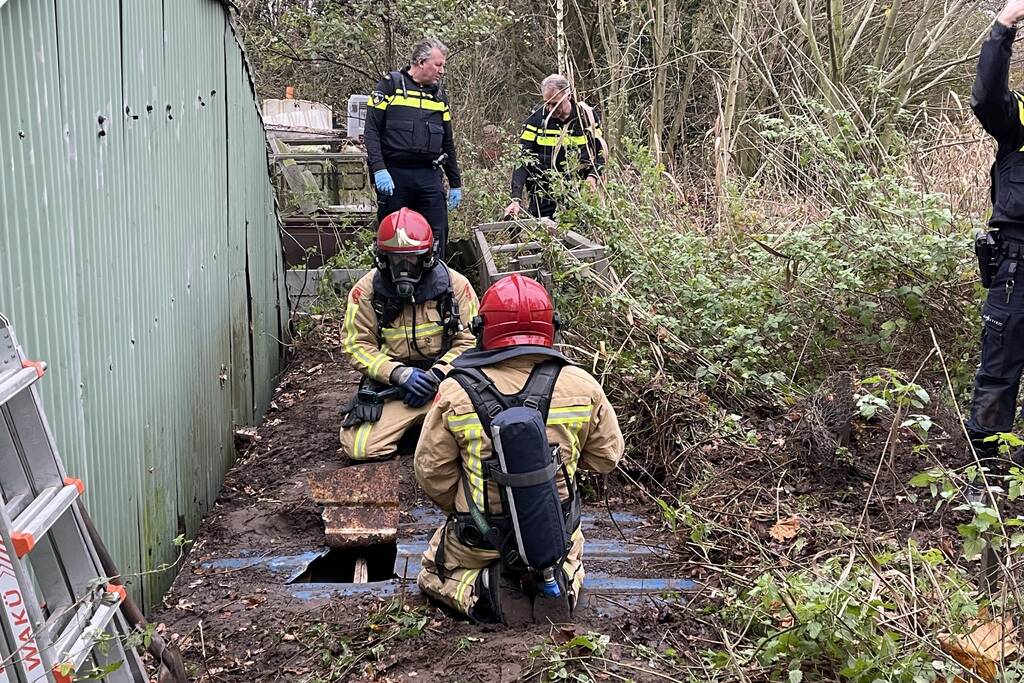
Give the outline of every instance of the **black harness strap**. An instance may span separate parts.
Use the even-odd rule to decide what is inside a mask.
[[[565,362],[559,359],[552,359],[543,362],[534,367],[522,390],[516,394],[508,395],[501,393],[490,378],[480,368],[456,368],[448,375],[455,378],[467,393],[481,423],[483,432],[490,436],[492,420],[502,411],[513,407],[524,406],[538,410],[546,423],[555,385]],[[480,510],[473,499],[468,479],[463,471],[463,479],[470,515],[481,534],[496,551],[503,552],[504,540],[498,532],[492,516],[488,499],[489,480],[513,486],[525,486],[549,480],[560,467],[572,501],[577,497],[571,480],[563,464],[553,460],[552,464],[543,470],[517,475],[509,475],[502,472],[496,457],[483,464],[481,475],[484,498],[484,509]],[[510,510],[505,486],[501,485],[498,490],[502,500],[502,510]],[[481,528],[481,521],[487,524]]]
[[[440,352],[431,360],[435,361],[451,349],[454,338],[462,328],[459,308],[452,284],[450,272],[444,264],[438,264],[437,268],[444,268],[444,286],[441,292],[436,294],[431,298],[435,303],[442,324],[442,339]],[[380,279],[379,272],[374,281],[374,290],[372,300],[372,306],[377,319],[376,337],[379,348],[384,349],[384,330],[398,318],[408,302],[393,295]],[[412,335],[415,342],[415,327]],[[433,294],[436,290],[427,294]]]
[[[524,406],[536,409],[546,422],[555,384],[565,363],[557,359],[551,359],[540,363],[534,367],[527,381],[520,392],[509,396],[498,391],[493,381],[479,368],[455,368],[449,373],[449,377],[454,377],[466,392],[481,422],[484,432],[490,436],[492,419],[503,410],[513,407]]]
[[[510,486],[516,488],[520,488],[538,485],[550,480],[556,472],[560,469],[560,465],[554,461],[548,466],[542,469],[524,473],[512,474],[508,474],[498,469],[492,469],[490,473],[495,482],[502,486]]]

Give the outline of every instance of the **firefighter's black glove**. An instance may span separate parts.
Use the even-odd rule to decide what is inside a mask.
[[[351,428],[367,422],[372,423],[379,421],[382,415],[383,403],[367,403],[360,400],[358,394],[353,399],[349,406],[348,411],[342,424],[343,428]]]

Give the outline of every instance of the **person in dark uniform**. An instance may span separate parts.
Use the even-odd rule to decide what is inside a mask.
[[[551,195],[549,174],[553,172],[568,174],[572,168],[595,190],[605,162],[604,142],[599,119],[592,108],[574,98],[568,79],[559,74],[551,74],[543,80],[540,88],[544,103],[536,108],[526,120],[520,139],[520,146],[525,163],[516,168],[511,179],[511,202],[504,213],[512,217],[519,217],[523,210],[521,200],[524,187],[529,195],[528,215],[537,218],[552,218],[557,208],[556,200]],[[578,154],[578,166],[574,167],[567,164],[567,154]]]
[[[972,109],[984,128],[998,142],[995,160],[991,169],[992,212],[989,221],[990,231],[976,242],[983,284],[990,289],[981,314],[984,322],[980,366],[976,375],[971,412],[966,426],[971,441],[981,458],[998,457],[997,443],[985,440],[996,433],[1009,432],[1013,426],[1020,380],[1024,366],[1024,94],[1009,90],[1009,70],[1016,23],[1024,18],[1024,0],[1010,0],[1000,12],[981,51],[971,101]]]
[[[448,233],[448,210],[457,208],[462,199],[461,176],[455,148],[448,99],[440,84],[444,74],[448,49],[440,40],[428,38],[415,45],[409,66],[389,74],[379,82],[371,95],[364,131],[368,162],[377,191],[378,221],[401,208],[409,208],[425,216],[432,228],[438,257],[445,258]],[[446,194],[442,179],[442,170],[447,177],[449,189]]]

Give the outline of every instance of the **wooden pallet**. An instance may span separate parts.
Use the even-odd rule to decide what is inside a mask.
[[[559,232],[555,223],[546,219],[528,219],[482,224],[473,228],[473,245],[478,254],[480,292],[484,291],[496,281],[515,272],[537,280],[550,290],[552,283],[551,273],[544,268],[543,257],[545,246],[540,239],[528,239],[532,237],[545,239],[549,236],[555,236],[560,240],[570,261],[589,265],[602,274],[608,271],[609,263],[605,247],[574,231]]]

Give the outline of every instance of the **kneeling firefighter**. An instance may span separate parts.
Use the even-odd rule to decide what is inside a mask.
[[[547,292],[538,282],[516,274],[497,281],[483,296],[479,315],[472,323],[479,349],[460,355],[427,415],[414,460],[417,479],[426,494],[450,516],[431,538],[417,581],[424,593],[478,622],[516,624],[568,621],[576,606],[583,583],[583,540],[575,475],[579,467],[605,474],[615,468],[625,448],[615,412],[598,381],[552,348],[558,320]]]
[[[386,458],[396,454],[399,441],[409,427],[421,423],[442,379],[446,376],[454,359],[474,345],[474,338],[467,325],[477,313],[478,299],[469,281],[435,257],[432,228],[422,215],[404,207],[381,220],[375,243],[376,267],[357,282],[349,293],[344,323],[344,349],[353,367],[365,376],[347,411],[340,434],[343,449],[353,462]]]

